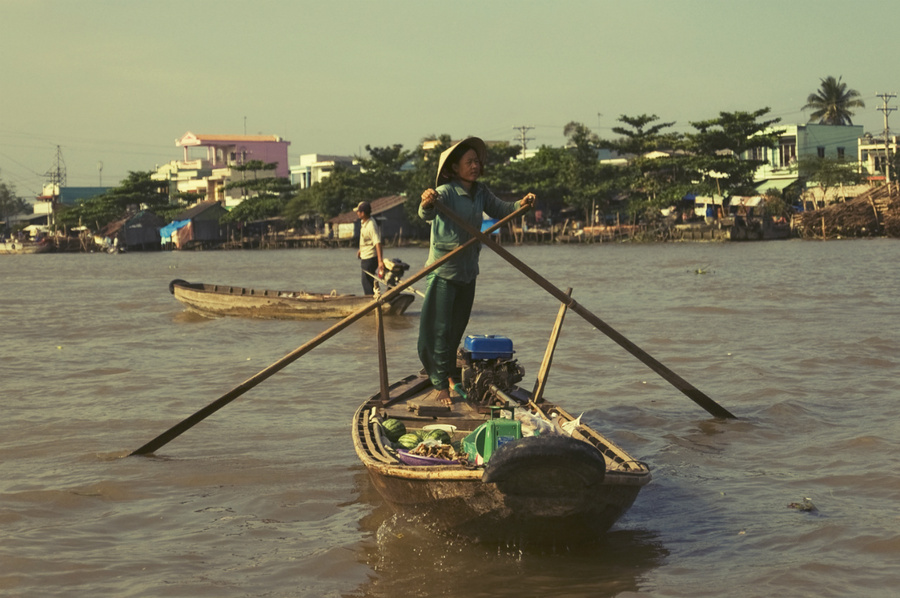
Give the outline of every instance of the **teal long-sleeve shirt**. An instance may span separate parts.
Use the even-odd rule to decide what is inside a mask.
[[[454,181],[437,187],[436,191],[441,202],[477,230],[481,230],[484,212],[493,218],[500,219],[516,211],[520,206],[520,202],[511,203],[499,199],[482,183],[475,182],[472,195],[458,183]],[[424,209],[420,204],[418,213],[421,218],[431,222],[430,249],[426,267],[470,239],[470,235],[454,223],[437,212],[434,208]],[[474,281],[479,272],[478,265],[481,243],[476,243],[462,251],[453,258],[436,269],[434,275],[453,281],[468,283]]]

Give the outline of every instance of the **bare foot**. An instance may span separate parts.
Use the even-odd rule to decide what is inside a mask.
[[[440,404],[447,407],[451,407],[453,402],[448,389],[439,390],[435,400]]]

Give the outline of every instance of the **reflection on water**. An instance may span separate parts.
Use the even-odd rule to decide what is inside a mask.
[[[347,596],[385,597],[402,596],[492,596],[503,597],[542,596],[595,597],[616,596],[623,592],[646,589],[645,574],[665,561],[667,553],[655,533],[639,530],[614,530],[594,544],[573,548],[526,548],[504,545],[475,544],[430,532],[426,527],[398,517],[374,497],[364,493],[360,499],[374,501],[373,510],[359,522],[367,537],[359,546],[358,559],[373,570],[372,578]],[[359,486],[368,486],[364,479]]]

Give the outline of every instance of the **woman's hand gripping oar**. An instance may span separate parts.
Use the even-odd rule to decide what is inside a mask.
[[[561,302],[565,303],[568,307],[629,352],[684,394],[715,417],[733,419],[738,419],[734,415],[654,358],[547,280],[495,242],[488,235],[476,230],[451,210],[439,202],[434,202],[435,209],[459,226],[473,237],[478,239]]]
[[[467,247],[477,242],[477,238],[472,238],[405,281],[399,283],[371,302],[282,358],[256,374],[205,407],[177,424],[133,452],[128,456],[151,454],[195,425],[302,356],[381,305],[424,277]],[[487,232],[492,232],[513,218],[524,214],[528,208],[524,207],[494,224]]]

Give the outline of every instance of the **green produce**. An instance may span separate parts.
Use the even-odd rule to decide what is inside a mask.
[[[402,421],[395,419],[387,419],[381,424],[385,434],[391,442],[397,442],[398,439],[406,433],[406,427]]]
[[[440,429],[427,430],[424,440],[434,440],[442,442],[444,444],[450,444],[452,439],[449,433],[444,430]]]
[[[412,449],[416,447],[420,443],[420,439],[418,435],[413,433],[408,433],[399,437],[399,438],[396,442],[401,448]]]

